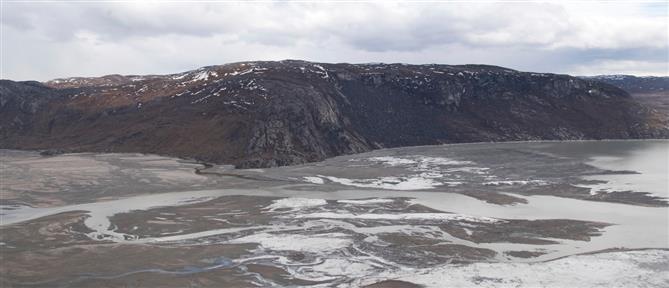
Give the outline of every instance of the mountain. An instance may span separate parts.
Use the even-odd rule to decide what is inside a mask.
[[[626,91],[631,94],[634,99],[643,104],[654,109],[658,114],[663,116],[662,121],[669,121],[669,77],[646,76],[642,77],[627,75],[600,75],[596,76],[584,77],[584,78],[610,84]]]
[[[275,62],[247,62],[205,67],[196,70],[170,75],[131,76],[113,75],[95,78],[66,78],[40,83],[3,80],[0,86],[0,148],[23,149],[58,149],[66,151],[143,152],[194,158],[212,162],[233,164],[239,167],[268,167],[318,161],[329,157],[386,147],[488,141],[629,138],[667,138],[669,129],[665,118],[635,100],[624,90],[602,82],[563,75],[521,72],[496,66],[476,65],[334,64],[288,60]]]
[[[599,75],[597,76],[585,76],[581,78],[594,80],[610,84],[620,88],[632,94],[657,93],[662,93],[669,94],[669,77],[665,77],[649,76],[641,77],[629,75]]]

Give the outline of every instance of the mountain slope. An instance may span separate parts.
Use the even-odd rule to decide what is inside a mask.
[[[663,116],[662,121],[669,122],[669,77],[664,77],[650,76],[640,77],[628,75],[600,75],[596,76],[584,77],[584,78],[610,84],[626,91],[636,100],[641,103],[656,110],[656,114]]]
[[[669,93],[669,77],[660,77],[654,76],[640,77],[629,75],[600,75],[596,76],[587,76],[581,78],[594,80],[610,84],[626,91],[631,94],[654,93]]]
[[[234,164],[239,167],[265,167],[317,161],[332,156],[367,151],[375,148],[462,142],[555,139],[650,138],[667,138],[667,123],[630,97],[625,91],[604,83],[562,75],[525,73],[499,67],[478,65],[328,64],[297,61],[235,63],[208,67],[174,75],[126,76],[114,75],[97,78],[75,78],[55,80],[41,84],[4,81],[0,88],[0,121],[20,124],[0,126],[0,148],[37,149],[56,148],[71,151],[146,152],[196,158],[208,161]],[[17,99],[29,104],[36,103],[30,113],[18,113]],[[28,99],[15,87],[36,86]]]

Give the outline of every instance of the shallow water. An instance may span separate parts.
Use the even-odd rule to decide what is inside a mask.
[[[639,191],[648,192],[660,197],[669,198],[669,182],[668,178],[669,164],[669,146],[662,142],[657,143],[652,142],[636,145],[631,145],[629,152],[619,156],[608,155],[591,157],[592,160],[586,163],[599,168],[611,170],[627,170],[639,172],[638,174],[612,175],[599,175],[586,177],[586,179],[606,181],[606,183],[591,186],[595,191],[599,190],[608,191]]]
[[[234,263],[203,270],[188,270],[187,275],[215,269],[242,269],[243,276],[246,263],[259,263],[279,267],[294,277],[350,285],[370,276],[398,277],[418,268],[400,262],[386,243],[380,239],[389,235],[404,235],[416,241],[429,241],[495,251],[495,257],[463,259],[467,261],[513,263],[546,261],[572,255],[610,249],[669,248],[669,208],[643,194],[667,197],[669,141],[615,141],[493,143],[398,148],[333,158],[320,163],[270,169],[236,170],[220,167],[209,170],[227,175],[195,175],[192,170],[195,165],[167,158],[132,154],[74,154],[42,159],[31,152],[11,151],[3,152],[3,171],[10,171],[0,207],[0,228],[26,225],[45,216],[81,210],[88,215],[82,223],[89,231],[81,232],[93,241],[122,243],[126,245],[165,245],[169,246],[258,243],[260,247],[245,258],[231,259]],[[542,220],[564,219],[612,224],[587,241],[558,237],[518,235],[555,243],[527,243],[508,240],[476,241],[443,231],[442,225],[465,227],[468,234],[516,220]],[[24,175],[61,162],[88,163],[83,172],[71,167],[64,175],[51,171],[51,182],[32,186],[31,192],[22,192],[19,186],[27,179],[38,179],[40,175]],[[121,278],[139,273],[169,274],[164,271],[186,271],[180,266],[170,269],[148,267],[112,275],[99,271],[100,278]],[[241,195],[244,204],[230,211],[215,206]],[[508,256],[511,251],[542,251],[537,255],[526,258]],[[438,262],[451,257],[427,251],[417,253]],[[632,191],[623,198],[589,198],[623,191]],[[306,254],[305,260],[286,259],[287,250]],[[118,215],[136,218],[136,223],[115,222]],[[22,244],[3,241],[0,248],[5,250]],[[105,186],[114,193],[87,192]],[[196,225],[203,220],[232,224]],[[446,264],[434,265],[434,273],[442,273]],[[132,179],[132,185],[124,186],[123,178]],[[274,283],[272,279],[262,278],[259,283]],[[161,216],[133,216],[159,212]],[[496,203],[505,197],[514,201]],[[30,197],[11,198],[22,193]],[[423,266],[421,273],[432,273]],[[185,267],[203,267],[195,263]],[[86,179],[86,183],[77,183],[78,179]]]

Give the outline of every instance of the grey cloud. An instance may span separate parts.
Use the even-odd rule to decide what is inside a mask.
[[[482,63],[543,72],[562,72],[583,71],[582,66],[595,67],[607,63],[608,67],[624,67],[609,64],[618,61],[649,63],[644,67],[663,67],[659,63],[667,63],[667,15],[657,14],[654,6],[628,4],[620,9],[596,5],[589,10],[556,3],[480,3],[474,4],[452,3],[433,4],[419,3],[322,3],[275,3],[250,4],[118,3],[5,3],[1,23],[4,34],[3,49],[4,77],[41,79],[73,75],[95,75],[115,73],[164,73],[233,61],[294,58],[330,62],[349,62]]]

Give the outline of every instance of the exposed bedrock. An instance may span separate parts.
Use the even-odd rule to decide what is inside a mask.
[[[197,70],[171,75],[128,76],[114,75],[95,78],[69,78],[40,83],[3,80],[0,84],[0,148],[23,149],[53,149],[60,151],[145,152],[200,159],[206,161],[232,164],[244,168],[281,166],[322,160],[333,156],[368,151],[376,148],[481,141],[658,138],[669,138],[667,118],[638,102],[625,91],[605,83],[563,75],[520,72],[500,67],[479,65],[329,64],[289,60],[274,62],[248,62],[206,67]]]

